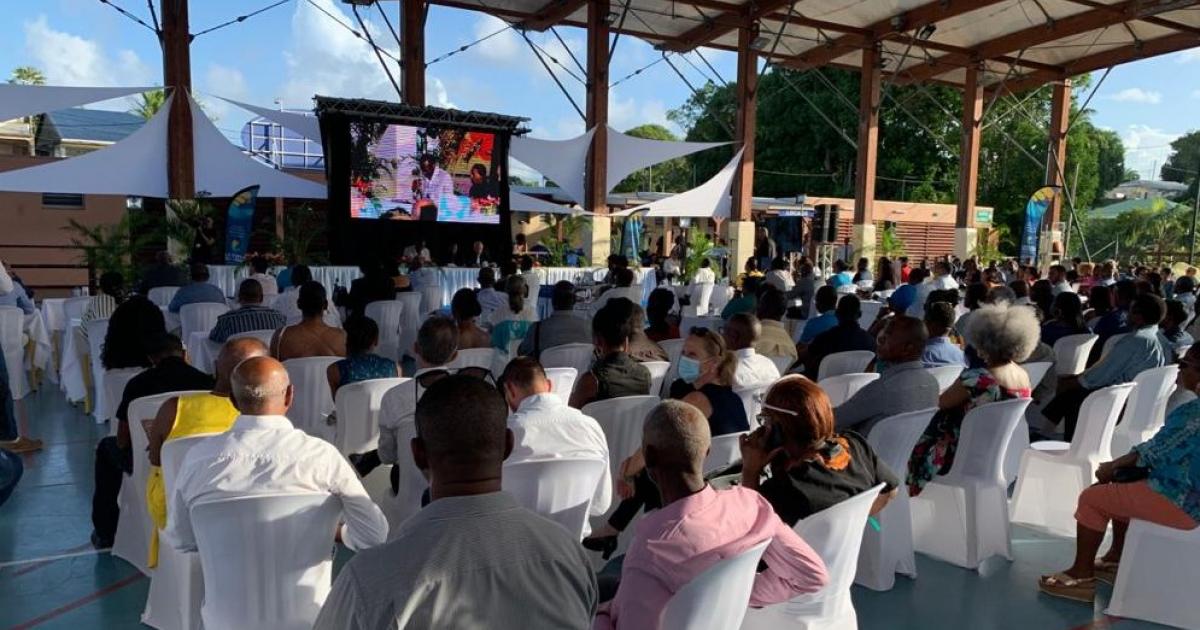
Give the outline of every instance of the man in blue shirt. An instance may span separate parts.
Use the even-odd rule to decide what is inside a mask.
[[[924,322],[929,335],[921,359],[924,367],[928,368],[951,365],[967,368],[967,363],[963,350],[951,341],[948,335],[953,324],[955,315],[954,307],[945,302],[934,302],[926,308]]]
[[[905,314],[916,299],[917,290],[917,286],[923,283],[926,276],[926,270],[918,268],[910,271],[907,282],[896,289],[888,299],[888,303],[891,311],[897,314]]]
[[[828,285],[835,289],[853,283],[853,277],[849,272],[847,264],[840,259],[834,261],[834,274],[831,275],[828,281]]]
[[[831,285],[818,288],[814,298],[814,303],[819,316],[808,318],[798,341],[801,344],[810,344],[820,334],[836,326],[837,318],[834,311],[837,304],[837,296],[836,291]]]
[[[172,313],[178,313],[183,305],[198,303],[217,303],[224,304],[226,300],[221,290],[216,286],[209,283],[209,273],[207,265],[200,263],[192,263],[190,270],[191,283],[178,289],[167,309]]]
[[[1094,345],[1088,361],[1089,366],[1095,364],[1100,359],[1103,348],[1107,340],[1114,335],[1130,332],[1131,328],[1129,317],[1131,305],[1137,293],[1135,283],[1131,280],[1121,280],[1114,285],[1113,295],[1116,308],[1102,316],[1095,325],[1093,331],[1099,337]]]

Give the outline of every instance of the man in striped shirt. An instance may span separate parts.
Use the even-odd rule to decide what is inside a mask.
[[[238,296],[239,308],[220,315],[209,336],[210,341],[223,343],[233,335],[254,331],[269,330],[273,331],[286,325],[286,319],[280,312],[262,305],[263,297],[261,283],[252,279],[246,279],[239,285]]]

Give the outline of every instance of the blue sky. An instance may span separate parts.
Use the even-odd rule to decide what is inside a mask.
[[[313,6],[318,4],[348,25],[357,26],[348,6],[337,0],[294,0],[244,22],[198,37],[192,47],[193,84],[226,135],[234,136],[251,115],[211,97],[215,94],[270,107],[278,100],[287,108],[308,108],[312,94],[395,99],[395,94],[370,48]],[[0,24],[0,74],[20,65],[37,65],[55,85],[140,85],[161,83],[160,51],[152,33],[96,0],[45,0],[34,3],[10,3]],[[528,116],[534,137],[565,138],[582,132],[583,122],[519,36],[511,29],[427,68],[427,99],[429,104]],[[1096,124],[1117,131],[1126,143],[1127,165],[1147,176],[1168,157],[1170,140],[1200,125],[1200,48],[1134,63],[1115,68],[1090,103]],[[618,130],[649,122],[668,125],[665,114],[688,98],[690,90],[664,62],[615,85],[610,96],[610,118]],[[427,56],[430,60],[505,27],[499,20],[477,13],[434,6],[427,27]],[[205,0],[190,3],[193,33],[269,4],[268,0]],[[620,38],[609,75],[614,83],[661,57],[650,46],[629,36]],[[579,77],[580,73],[553,34],[530,34],[535,42]],[[397,47],[375,8],[362,11],[378,44],[395,52]],[[734,56],[730,53],[706,50],[704,55],[726,81],[734,77]],[[567,48],[583,61],[584,31],[568,27],[558,29]],[[555,71],[582,108],[584,86],[557,65]],[[703,84],[702,61],[692,54],[693,64],[675,62],[694,84]],[[148,21],[147,5],[139,0],[111,0]],[[395,22],[397,3],[384,4]]]

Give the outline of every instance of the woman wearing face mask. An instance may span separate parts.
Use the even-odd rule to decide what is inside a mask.
[[[694,327],[686,338],[678,365],[679,379],[672,384],[670,397],[692,405],[701,411],[708,420],[712,437],[747,431],[749,426],[743,403],[732,387],[737,361],[736,355],[727,350],[722,336],[712,329]],[[585,548],[603,552],[606,559],[617,546],[617,537],[641,509],[652,510],[661,506],[661,497],[646,473],[644,460],[640,449],[622,463],[621,470],[622,479],[617,485],[618,493],[624,499],[610,517],[608,523],[583,541]]]

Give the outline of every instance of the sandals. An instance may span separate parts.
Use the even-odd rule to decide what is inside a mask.
[[[1114,586],[1119,566],[1119,562],[1112,562],[1097,558],[1094,564],[1094,576],[1096,580]]]
[[[1042,592],[1052,596],[1090,604],[1094,602],[1096,578],[1077,579],[1062,572],[1043,576],[1039,580],[1039,587]]]

